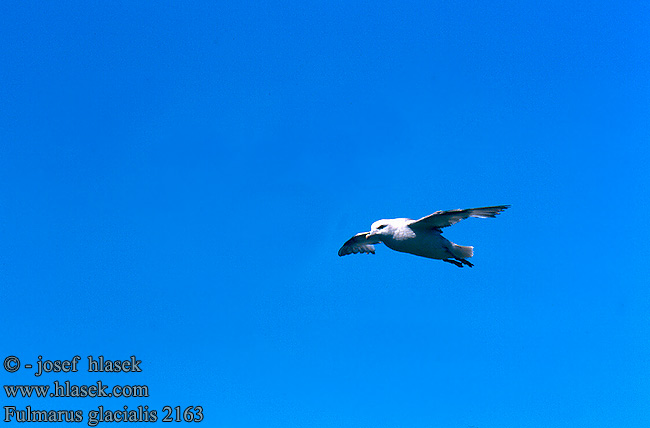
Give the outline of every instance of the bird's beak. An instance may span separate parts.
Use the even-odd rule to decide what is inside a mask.
[[[372,232],[368,232],[365,237],[367,239],[372,238],[370,237],[374,236],[374,232],[370,231]]]

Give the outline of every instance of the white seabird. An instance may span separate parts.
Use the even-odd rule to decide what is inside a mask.
[[[393,250],[444,261],[460,267],[474,265],[465,259],[473,256],[473,247],[454,244],[442,236],[442,228],[449,226],[469,217],[486,218],[495,218],[500,212],[510,207],[507,205],[501,205],[488,207],[439,211],[416,220],[404,218],[378,220],[371,225],[371,231],[359,233],[348,240],[338,251],[339,256],[360,253],[375,253],[374,244],[383,243]]]

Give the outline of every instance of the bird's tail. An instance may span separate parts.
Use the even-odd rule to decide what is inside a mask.
[[[456,244],[452,244],[452,252],[454,256],[462,259],[467,258],[469,258],[473,256],[473,247],[471,246],[461,246]]]

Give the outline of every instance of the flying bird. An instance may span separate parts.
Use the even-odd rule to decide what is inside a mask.
[[[451,242],[442,236],[442,228],[450,226],[470,217],[483,218],[495,218],[500,212],[510,207],[508,204],[488,207],[439,211],[416,220],[405,218],[376,220],[371,226],[371,231],[359,233],[348,240],[338,251],[339,256],[360,253],[375,253],[374,244],[383,243],[392,250],[444,261],[460,267],[466,265],[472,268],[473,264],[466,259],[473,256],[473,246],[461,246]]]

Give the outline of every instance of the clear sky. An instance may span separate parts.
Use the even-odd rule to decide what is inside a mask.
[[[648,208],[650,204],[650,6],[644,1],[359,2],[290,0],[278,2],[60,2],[4,1],[0,7],[0,280],[1,359],[14,354],[24,363],[82,357],[81,372],[34,375],[32,369],[0,374],[2,385],[63,382],[148,385],[149,398],[2,398],[1,403],[23,409],[79,409],[87,411],[147,405],[163,418],[162,406],[204,406],[204,427],[496,427],[649,427],[650,421],[650,289]],[[512,204],[498,219],[469,219],[444,231],[457,244],[476,246],[472,270],[379,248],[376,255],[336,256],[342,242],[380,218],[425,216],[436,210]],[[141,373],[87,373],[86,356],[142,360]]]

